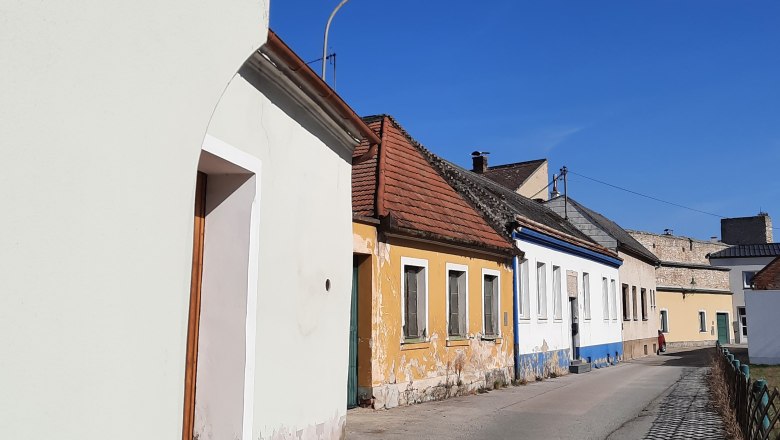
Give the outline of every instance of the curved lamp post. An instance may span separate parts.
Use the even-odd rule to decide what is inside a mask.
[[[329,28],[333,19],[335,15],[341,7],[350,0],[342,0],[334,9],[330,15],[326,25],[324,36],[323,50],[322,61],[322,78],[325,82],[326,72],[326,67],[327,59],[326,61],[327,53],[327,47]]]

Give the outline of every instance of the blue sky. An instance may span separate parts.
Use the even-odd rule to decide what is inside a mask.
[[[350,0],[333,20],[329,45],[337,54],[337,92],[361,115],[390,113],[420,142],[439,155],[468,167],[472,150],[490,151],[490,165],[542,158],[550,160],[551,173],[564,165],[574,172],[687,206],[732,217],[754,215],[761,209],[776,217],[775,224],[780,227],[780,185],[777,180],[780,158],[780,1],[664,0],[642,1],[499,1],[477,2],[401,0],[393,1]],[[628,228],[659,232],[670,227],[677,234],[706,239],[720,233],[719,219],[634,196],[570,174],[569,195]],[[304,60],[319,58],[325,22],[336,1],[271,0],[271,26]]]

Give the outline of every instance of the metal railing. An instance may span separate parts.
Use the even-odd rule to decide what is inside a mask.
[[[740,429],[745,440],[780,440],[780,393],[777,388],[769,388],[765,380],[752,380],[750,376],[750,370],[748,365],[744,365],[730,353],[728,349],[716,344],[717,351],[716,359],[721,365],[721,369],[729,394],[729,401],[734,412]]]

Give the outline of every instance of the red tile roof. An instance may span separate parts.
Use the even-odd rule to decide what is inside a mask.
[[[780,290],[780,257],[778,257],[773,260],[753,277],[753,285],[756,290]]]
[[[508,237],[497,232],[473,206],[442,177],[426,158],[427,150],[409,136],[397,122],[388,116],[364,118],[369,126],[378,133],[382,141],[378,149],[378,154],[365,161],[369,147],[368,143],[362,143],[355,151],[353,159],[363,157],[363,161],[353,166],[353,214],[382,219],[382,225],[392,231],[433,240],[451,242],[510,253],[514,248]]]

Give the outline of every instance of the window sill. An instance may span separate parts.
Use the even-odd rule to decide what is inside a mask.
[[[643,318],[642,321],[645,322],[649,320],[648,318]]]
[[[447,347],[466,346],[470,345],[470,342],[468,338],[459,338],[455,339],[449,339],[445,342]]]
[[[481,340],[486,341],[490,341],[495,342],[497,346],[498,345],[502,343],[502,337],[499,335],[483,335],[482,337],[481,335]]]
[[[412,350],[427,349],[431,347],[430,341],[412,341],[408,342],[403,342],[401,345],[401,350],[403,351],[408,350]]]

